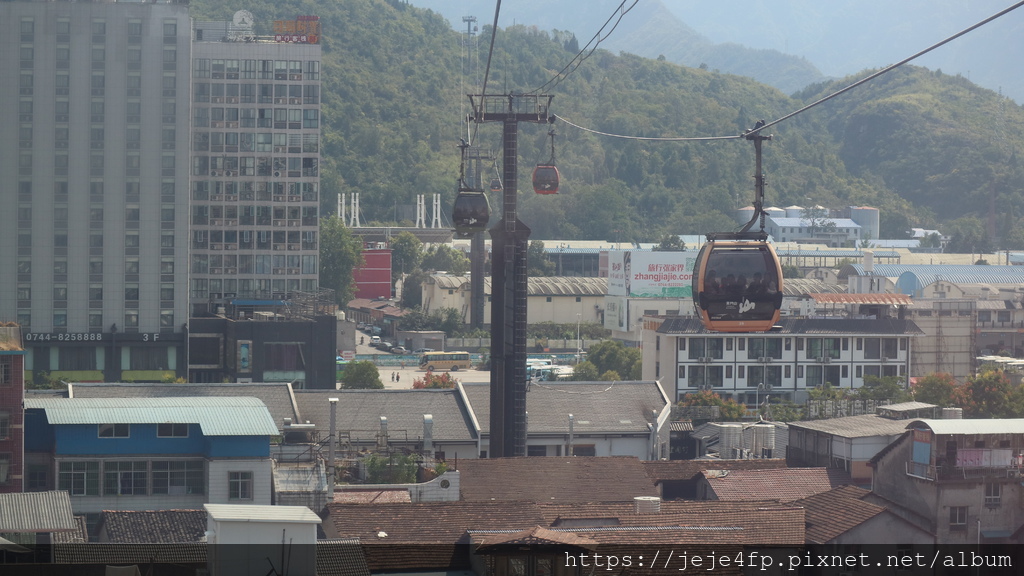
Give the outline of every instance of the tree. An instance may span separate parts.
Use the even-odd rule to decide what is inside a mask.
[[[363,265],[362,242],[335,216],[320,219],[320,240],[319,251],[320,261],[319,280],[320,286],[334,290],[336,303],[344,306],[355,297],[355,288],[353,277],[353,270]]]
[[[827,233],[832,233],[836,231],[837,226],[835,221],[829,217],[828,210],[820,206],[813,206],[803,210],[802,220],[806,221],[812,236],[816,235],[819,231]]]
[[[679,407],[706,406],[719,407],[719,416],[721,420],[729,421],[733,421],[742,419],[746,413],[746,408],[731,398],[727,399],[723,398],[713,391],[705,390],[685,394],[680,400],[677,405]]]
[[[980,374],[970,377],[962,390],[962,397],[956,401],[971,418],[1004,418],[1017,417],[1024,413],[1022,409],[1022,390],[1020,385],[1014,385],[1002,370],[983,370]]]
[[[783,274],[783,278],[803,278],[799,267],[794,264],[784,264],[782,267]]]
[[[951,407],[957,394],[957,383],[950,373],[931,373],[916,380],[910,388],[915,401],[932,404],[942,407]]]
[[[599,378],[599,372],[596,366],[591,361],[585,361],[574,366],[572,378],[573,381],[597,381]]]
[[[347,364],[342,376],[341,389],[383,389],[384,385],[380,378],[379,372],[377,367],[372,361],[355,361]]]
[[[365,458],[363,462],[366,470],[366,481],[370,484],[407,484],[416,482],[417,463],[414,456],[401,454],[388,454],[387,456],[372,454]]]
[[[587,352],[587,358],[596,368],[599,375],[609,371],[616,372],[628,380],[639,380],[642,372],[642,351],[638,348],[627,348],[622,342],[611,340],[605,340],[591,347]]]
[[[407,275],[403,281],[403,288],[401,294],[400,305],[404,308],[415,308],[422,305],[422,298],[423,292],[422,288],[423,284],[429,277],[428,273],[421,269],[417,269]]]
[[[404,273],[411,272],[419,267],[422,259],[422,242],[411,233],[412,232],[404,231],[392,238],[389,246],[392,251],[392,274],[393,278]]]
[[[458,380],[453,377],[450,372],[437,375],[428,370],[423,378],[415,378],[413,382],[413,389],[453,389],[458,384]]]
[[[543,241],[530,241],[527,253],[527,274],[530,276],[554,276],[556,272],[556,265],[547,256]]]
[[[686,245],[679,235],[668,233],[661,237],[659,244],[652,250],[657,251],[686,251]]]
[[[863,400],[872,400],[876,401],[889,400],[895,403],[902,402],[910,399],[910,395],[903,385],[902,377],[894,376],[881,377],[869,375],[864,377],[864,384],[853,395],[856,399]]]
[[[445,245],[434,245],[427,249],[423,255],[420,267],[426,271],[445,271],[455,276],[464,275],[470,268],[470,259],[461,251]]]

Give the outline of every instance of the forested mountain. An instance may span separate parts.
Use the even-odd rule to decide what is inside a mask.
[[[1024,111],[1009,100],[958,77],[907,66],[772,127],[773,139],[764,146],[768,204],[874,205],[883,210],[883,231],[895,236],[911,225],[935,225],[957,217],[961,228],[974,230],[997,213],[997,226],[1010,239],[1024,210],[1024,190],[1016,152],[1024,138]],[[454,198],[459,162],[457,144],[467,133],[468,93],[477,93],[491,33],[489,24],[480,26],[479,69],[465,72],[461,37],[442,16],[396,0],[342,0],[324,5],[291,0],[214,4],[204,1],[192,2],[196,19],[226,19],[243,7],[256,14],[258,33],[269,33],[271,20],[313,13],[321,17],[324,50],[323,207],[330,214],[339,192],[360,192],[363,221],[394,222],[397,207],[413,204],[416,195],[440,193],[447,208]],[[742,138],[695,142],[666,142],[611,138],[556,122],[556,156],[563,178],[562,194],[541,198],[526,190],[532,166],[550,157],[547,126],[523,124],[520,133],[520,218],[533,229],[532,237],[653,241],[666,232],[691,234],[733,228],[732,210],[751,202],[755,159],[752,145]],[[552,112],[574,124],[600,132],[648,137],[738,136],[760,119],[775,120],[851,82],[854,78],[813,86],[792,97],[753,80],[631,55],[617,55],[599,50],[547,93],[554,94]],[[544,84],[576,55],[572,35],[512,25],[498,30],[488,86],[489,93],[527,92]],[[500,124],[480,124],[475,143],[499,153]]]

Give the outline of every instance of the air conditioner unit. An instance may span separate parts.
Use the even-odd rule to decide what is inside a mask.
[[[702,357],[698,358],[698,361],[702,363],[708,363],[712,362],[713,358],[711,357]]]
[[[821,363],[826,364],[831,362],[831,358],[829,357],[821,357],[817,358],[817,363]]]
[[[283,174],[279,171],[274,171],[273,174],[274,177],[281,177],[281,174]]]
[[[773,359],[772,357],[758,357],[758,362],[761,363],[770,363],[774,360]]]

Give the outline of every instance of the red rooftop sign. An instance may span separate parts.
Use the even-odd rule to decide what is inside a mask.
[[[308,16],[297,16],[295,20],[276,20],[273,24],[275,42],[292,43],[318,44],[320,37],[320,24],[318,16],[306,15]]]

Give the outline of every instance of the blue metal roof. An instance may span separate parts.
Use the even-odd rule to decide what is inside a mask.
[[[167,423],[198,424],[205,436],[273,436],[278,434],[278,429],[264,403],[260,399],[249,397],[164,397],[160,398],[26,398],[25,409],[41,409],[45,411],[47,420],[50,424],[154,424]]]

